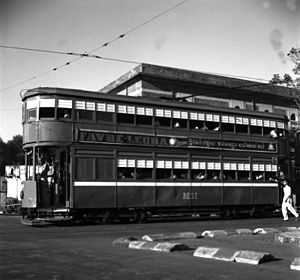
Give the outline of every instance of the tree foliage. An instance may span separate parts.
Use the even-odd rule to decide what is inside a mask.
[[[23,165],[25,160],[24,153],[22,146],[23,138],[21,135],[15,135],[12,140],[9,140],[6,144],[0,136],[0,176],[4,176],[5,174],[5,166],[8,165]]]
[[[269,81],[271,85],[272,84],[282,86],[286,86],[290,88],[291,88],[291,97],[292,99],[296,104],[299,110],[300,108],[300,48],[292,48],[288,54],[287,54],[290,59],[292,60],[295,65],[295,66],[292,70],[295,75],[295,77],[294,78],[288,74],[284,74],[283,78],[278,74],[274,74],[272,79]]]

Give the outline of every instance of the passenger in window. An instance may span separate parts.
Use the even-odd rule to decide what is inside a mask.
[[[71,117],[69,112],[67,111],[69,110],[64,110],[64,113],[63,118],[65,119],[69,119]]]
[[[219,177],[215,171],[214,173],[213,173],[211,178],[213,179],[211,180],[219,180]]]
[[[177,122],[174,124],[174,128],[180,128],[180,124],[181,123]]]
[[[177,175],[175,174],[174,173],[171,177],[172,180],[176,180],[177,179]]]
[[[118,179],[125,179],[125,177],[123,173],[124,172],[119,171],[121,172],[118,172]]]
[[[258,173],[258,175],[257,173],[255,179],[257,180],[261,180],[259,181],[263,180],[263,174],[262,173]]]
[[[204,124],[202,128],[203,131],[207,131],[208,129],[208,127]]]
[[[203,172],[201,172],[197,174],[196,177],[197,180],[202,180],[206,179],[205,173]]]

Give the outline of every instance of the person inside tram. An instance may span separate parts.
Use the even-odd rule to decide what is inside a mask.
[[[40,180],[46,183],[47,185],[48,183],[48,179],[47,181],[48,175],[48,173],[50,169],[49,167],[49,163],[47,159],[45,157],[41,157],[40,161],[39,176]]]
[[[64,113],[63,118],[68,119],[71,117],[69,112],[67,111],[69,110],[64,110]]]
[[[174,124],[174,128],[180,128],[180,124],[181,123],[177,122]]]
[[[196,175],[196,179],[199,180],[203,180],[207,177],[205,177],[205,173],[204,172],[200,172]]]

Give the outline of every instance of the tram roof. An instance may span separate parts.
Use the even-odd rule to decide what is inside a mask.
[[[253,96],[257,99],[266,98],[266,95],[276,97],[287,100],[291,97],[292,89],[285,87],[242,79],[234,78],[222,75],[211,74],[200,72],[150,64],[142,63],[137,66],[114,81],[99,90],[100,92],[107,93],[116,93],[127,84],[128,84],[133,80],[141,80],[149,78],[162,82],[163,81],[169,82],[175,84],[180,84],[200,87],[205,90],[194,95],[205,96],[214,96],[213,89],[221,89],[224,96],[230,91],[232,93],[234,92],[243,96],[240,98],[244,100],[251,95],[250,100]],[[206,89],[210,89],[209,93]]]
[[[28,98],[36,96],[49,96],[53,95],[58,96],[62,96],[70,98],[76,98],[80,99],[84,98],[92,100],[93,99],[100,99],[104,101],[111,102],[118,102],[125,103],[133,105],[138,105],[159,107],[176,108],[179,110],[208,110],[213,113],[219,113],[221,112],[229,114],[248,115],[246,116],[275,118],[283,120],[287,120],[286,116],[276,114],[268,112],[264,112],[248,110],[242,110],[234,108],[222,108],[218,106],[214,106],[205,104],[188,102],[179,102],[177,99],[173,100],[154,98],[147,97],[141,96],[137,97],[118,95],[105,94],[101,92],[95,91],[89,91],[78,89],[63,88],[49,87],[40,87],[27,90],[23,96],[22,101],[24,101]]]

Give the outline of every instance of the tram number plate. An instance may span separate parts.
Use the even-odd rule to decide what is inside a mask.
[[[183,200],[196,200],[198,195],[198,193],[196,192],[183,192]]]

